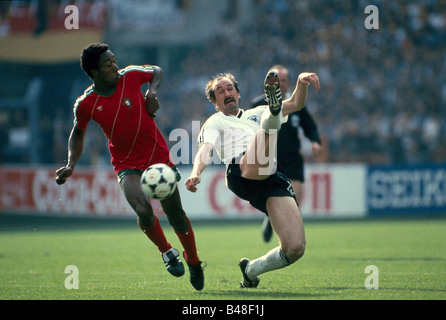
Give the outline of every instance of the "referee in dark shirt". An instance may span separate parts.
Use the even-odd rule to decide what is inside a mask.
[[[289,115],[287,122],[283,123],[278,138],[277,157],[279,168],[290,180],[298,202],[299,204],[302,198],[304,178],[304,159],[301,153],[301,143],[299,137],[299,126],[303,129],[304,135],[311,141],[313,156],[317,156],[321,150],[321,143],[317,125],[305,106],[303,109]],[[291,84],[290,80],[289,71],[284,67],[280,65],[276,65],[271,67],[270,71],[274,70],[278,73],[282,95],[285,100],[287,98],[288,90]],[[265,217],[262,227],[262,235],[265,242],[270,241],[273,231],[270,223],[268,217]],[[252,99],[251,108],[261,105],[267,105],[264,94]]]

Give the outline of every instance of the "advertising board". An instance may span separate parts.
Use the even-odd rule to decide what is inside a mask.
[[[412,213],[421,214],[427,214],[446,213],[446,164],[430,164],[428,165],[372,166],[369,167],[367,175],[367,199],[368,211],[370,215],[399,214],[408,214]]]
[[[97,170],[77,168],[75,174],[63,185],[57,185],[54,180],[54,168],[10,167],[1,167],[0,172],[2,182],[0,189],[0,202],[2,211],[60,215],[94,216],[113,217],[134,217],[135,215],[127,203],[117,182],[115,174],[112,170],[102,169]],[[306,180],[303,200],[300,204],[302,215],[306,217],[324,218],[339,217],[361,217],[366,215],[365,200],[365,182],[366,167],[362,165],[308,165],[306,171]],[[262,218],[263,214],[255,209],[247,202],[237,197],[225,187],[225,167],[216,165],[207,168],[203,174],[201,183],[196,193],[191,193],[184,187],[184,181],[190,174],[191,166],[180,166],[183,178],[178,185],[182,198],[183,206],[190,217],[207,219],[211,218]],[[156,214],[164,216],[159,201],[151,200]]]

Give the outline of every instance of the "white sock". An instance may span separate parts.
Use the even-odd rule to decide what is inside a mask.
[[[276,247],[264,255],[256,259],[249,262],[246,269],[247,274],[250,279],[254,279],[260,274],[274,270],[283,268],[291,264],[285,255],[282,251],[280,247]]]
[[[264,129],[267,134],[277,134],[280,129],[283,122],[283,117],[282,112],[279,112],[279,114],[275,116],[274,116],[270,113],[269,109],[266,109],[263,113],[261,117],[261,125],[262,129]]]

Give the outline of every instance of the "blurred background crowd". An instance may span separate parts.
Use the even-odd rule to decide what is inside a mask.
[[[309,90],[307,106],[318,125],[326,152],[314,161],[335,162],[358,162],[385,164],[446,162],[446,145],[442,140],[446,133],[446,0],[387,1],[381,0],[360,1],[318,0],[251,0],[249,19],[236,19],[242,14],[236,0],[228,0],[219,17],[218,24],[203,41],[170,47],[168,60],[162,58],[156,43],[145,47],[126,43],[120,46],[118,41],[106,34],[102,40],[114,43],[112,47],[121,68],[129,64],[157,64],[165,69],[163,83],[158,95],[162,110],[158,111],[157,122],[170,146],[176,141],[169,141],[169,134],[176,128],[188,129],[191,140],[196,138],[192,123],[197,120],[201,124],[216,110],[204,96],[205,83],[217,73],[232,72],[238,80],[241,92],[241,108],[248,108],[251,100],[262,92],[263,80],[268,68],[275,64],[282,64],[290,69],[294,83],[300,72],[315,71],[321,80],[321,91]],[[0,63],[0,144],[0,162],[5,163],[23,163],[60,164],[66,159],[67,141],[73,120],[72,107],[75,100],[91,82],[80,70],[78,62],[48,64],[6,61]],[[109,161],[106,140],[97,127],[91,124],[81,163],[93,165],[107,165]],[[363,10],[368,4],[379,8],[379,29],[367,29],[363,23],[368,15]],[[10,9],[3,6],[0,28],[0,52],[3,37],[7,37],[7,20]],[[192,14],[192,1],[174,1],[182,15]],[[38,110],[23,106],[39,98]],[[27,150],[33,146],[35,151],[34,158]],[[39,120],[37,124],[29,119],[37,115]],[[107,1],[100,1],[101,5],[107,9]],[[210,19],[204,10],[201,18]],[[41,82],[41,74],[50,75]],[[304,144],[304,153],[311,154]],[[75,52],[78,57],[82,47]]]

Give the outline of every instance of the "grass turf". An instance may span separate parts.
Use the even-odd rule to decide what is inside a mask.
[[[0,236],[0,299],[7,300],[186,300],[419,300],[446,299],[446,219],[415,219],[306,222],[307,249],[303,258],[289,267],[262,275],[258,289],[239,289],[241,274],[237,264],[241,257],[256,258],[277,245],[276,235],[269,244],[262,242],[260,234],[260,221],[231,223],[218,221],[210,223],[193,222],[200,258],[207,261],[205,289],[197,293],[189,283],[188,272],[182,278],[174,278],[168,274],[156,249],[134,223],[125,222],[118,228],[119,221],[105,226],[100,221],[69,228],[73,220],[61,218],[60,226],[48,227],[43,226],[33,227],[24,216],[19,229],[2,224]],[[65,289],[65,279],[71,274],[63,273],[68,265],[75,265],[79,272],[79,289]],[[377,266],[379,273],[379,289],[365,289],[365,282],[368,275],[364,269],[369,265]],[[173,246],[182,251],[178,240],[169,225],[163,223],[166,235]]]

